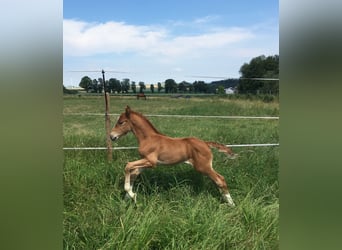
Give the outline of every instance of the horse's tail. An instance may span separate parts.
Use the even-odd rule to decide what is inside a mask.
[[[210,142],[206,141],[205,143],[210,147],[213,148],[217,148],[219,152],[222,152],[228,155],[230,159],[234,159],[238,157],[238,154],[233,153],[233,151],[228,147],[223,144],[222,144],[215,142]]]

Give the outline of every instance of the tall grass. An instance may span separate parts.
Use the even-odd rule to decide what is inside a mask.
[[[189,99],[177,99],[173,98],[156,96],[148,96],[148,100],[138,100],[133,96],[111,96],[110,103],[110,107],[111,113],[121,113],[126,105],[129,105],[133,108],[139,109],[139,112],[146,114],[151,114],[157,112],[160,114],[201,115],[220,115],[271,116],[279,116],[279,103],[277,102],[266,103],[259,100],[234,100],[226,98],[212,97],[193,97]],[[100,112],[104,113],[104,98],[101,96],[91,96],[87,97],[83,96],[79,98],[74,96],[64,96],[64,113],[87,113]]]
[[[237,206],[233,209],[223,202],[215,185],[206,177],[196,172],[189,165],[161,166],[152,170],[146,170],[137,179],[134,189],[138,193],[136,205],[126,198],[123,188],[124,178],[124,167],[127,162],[140,158],[136,150],[113,151],[113,163],[106,162],[106,151],[65,151],[64,170],[64,249],[278,249],[279,198],[278,171],[279,147],[269,148],[252,148],[234,149],[240,156],[235,160],[229,160],[222,154],[214,150],[214,168],[225,177],[232,196]],[[151,121],[161,132],[173,136],[195,136],[203,139],[227,143],[251,143],[278,142],[278,120],[236,120],[151,117]],[[184,100],[156,99],[144,101],[131,100],[127,98],[111,99],[112,113],[121,113],[126,103],[139,112],[160,114],[171,113],[175,114],[250,115],[278,115],[279,108],[277,103],[265,104],[227,100],[194,98],[189,101]],[[105,145],[104,124],[104,117],[95,117],[64,115],[64,146],[101,146]],[[66,97],[65,102],[64,113],[79,112],[102,112],[103,98],[74,98]],[[121,146],[129,146],[136,145],[135,137],[128,135],[117,142]]]

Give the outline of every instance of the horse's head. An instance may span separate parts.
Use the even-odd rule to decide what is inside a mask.
[[[129,106],[127,106],[125,112],[122,113],[119,117],[115,125],[112,129],[110,135],[111,140],[114,141],[118,139],[122,136],[126,135],[128,132],[132,131],[132,125],[130,121],[130,116],[131,110]]]

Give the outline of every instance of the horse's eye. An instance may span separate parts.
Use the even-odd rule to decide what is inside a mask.
[[[124,121],[118,121],[119,126],[120,125],[122,125],[126,122]]]

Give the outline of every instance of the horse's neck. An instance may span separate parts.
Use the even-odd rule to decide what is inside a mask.
[[[139,142],[139,144],[142,140],[146,139],[151,136],[159,133],[147,119],[138,115],[136,115],[132,121],[133,127],[133,132]]]

